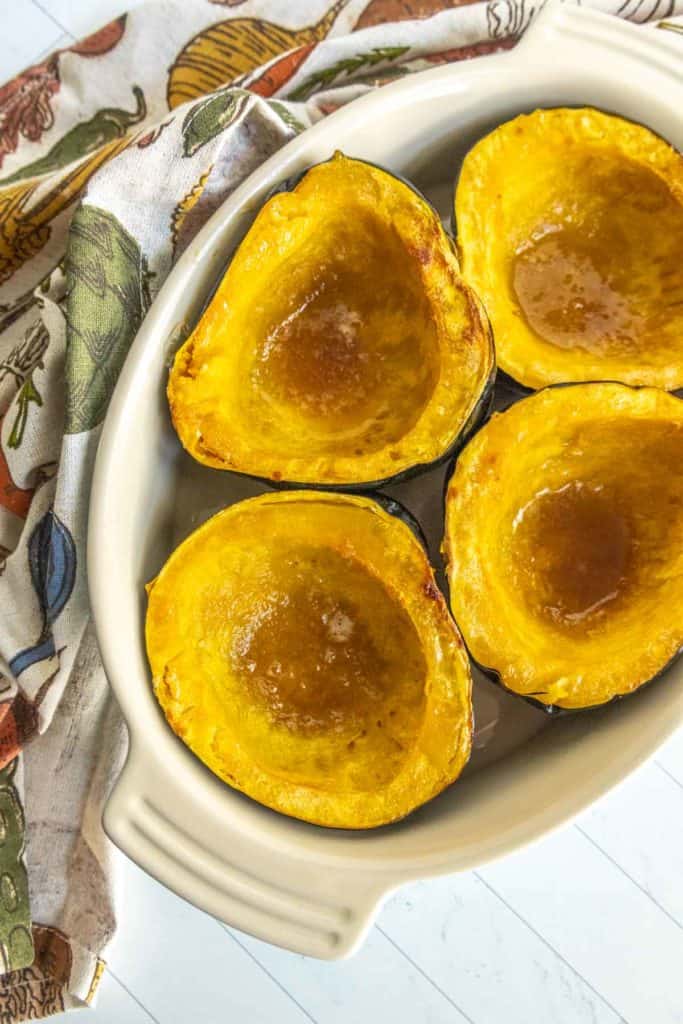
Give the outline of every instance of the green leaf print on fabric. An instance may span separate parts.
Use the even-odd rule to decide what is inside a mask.
[[[410,46],[395,46],[391,47],[377,47],[368,52],[338,61],[330,66],[314,73],[288,95],[286,99],[299,101],[308,99],[312,93],[331,87],[340,76],[349,79],[355,72],[397,59],[409,50]]]
[[[33,963],[34,953],[31,925],[27,873],[22,858],[24,843],[25,820],[22,807],[13,780],[17,764],[16,758],[0,771],[0,973],[23,968]]]
[[[15,419],[7,442],[9,447],[15,449],[19,448],[22,442],[24,433],[28,418],[30,404],[34,403],[38,406],[42,406],[42,398],[35,387],[31,374],[24,382],[18,393]]]
[[[77,209],[70,227],[65,264],[67,288],[66,433],[75,433],[91,429],[103,419],[115,384],[131,343],[139,328],[150,304],[149,282],[150,276],[145,258],[137,242],[108,211],[83,203]]]
[[[185,157],[191,157],[200,149],[227,128],[242,112],[251,94],[245,90],[233,88],[226,90],[222,90],[206,99],[195,104],[185,117],[182,127],[183,148]]]
[[[306,126],[281,102],[273,100],[269,100],[268,104],[287,126],[298,133],[304,130]]]
[[[21,180],[45,174],[66,166],[79,158],[92,152],[107,143],[124,136],[130,128],[144,119],[147,113],[146,104],[142,90],[137,86],[132,86],[137,108],[131,112],[116,108],[105,108],[98,111],[92,118],[76,125],[59,140],[55,144],[44,156],[23,167],[10,176],[0,180],[0,186],[5,186]]]

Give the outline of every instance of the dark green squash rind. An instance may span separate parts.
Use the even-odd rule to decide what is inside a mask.
[[[400,502],[396,499],[387,495],[379,493],[375,493],[367,496],[381,507],[384,511],[393,516],[406,525],[411,531],[423,548],[429,561],[429,552],[427,540],[420,524],[416,517]]]
[[[496,670],[483,665],[474,658],[466,642],[463,638],[468,655],[472,664],[485,676],[507,693],[526,702],[526,703],[543,711],[546,715],[555,719],[562,717],[578,715],[610,706],[636,694],[648,687],[664,676],[683,654],[683,646],[673,655],[666,664],[651,677],[640,684],[633,690],[623,694],[616,694],[608,700],[598,704],[587,705],[583,707],[567,708],[552,704],[548,704],[529,694],[519,694],[505,686]],[[455,619],[459,631],[460,626]]]

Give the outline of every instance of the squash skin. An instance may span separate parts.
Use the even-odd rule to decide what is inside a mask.
[[[413,186],[380,167],[338,155],[281,184],[268,198],[235,255],[194,331],[177,352],[169,378],[167,392],[173,423],[183,446],[196,460],[215,468],[232,470],[279,487],[304,487],[361,492],[412,477],[451,457],[489,414],[496,368],[492,332],[482,305],[460,276],[454,245],[428,201]],[[264,418],[273,402],[261,393],[258,402],[228,394],[220,402],[198,392],[193,383],[222,352],[217,339],[222,311],[248,272],[253,275],[257,264],[251,254],[274,237],[275,226],[298,209],[335,180],[335,175],[347,176],[346,190],[358,174],[365,190],[375,189],[382,200],[377,202],[377,231],[394,233],[416,277],[410,288],[420,288],[426,299],[439,365],[438,375],[415,423],[393,441],[384,440],[375,451],[363,451],[364,440],[350,455],[347,440],[339,445],[309,435],[309,450],[287,456],[281,437]],[[253,405],[251,420],[240,420],[248,401]],[[208,424],[222,444],[213,443],[203,428]],[[232,407],[232,424],[217,406]],[[367,198],[358,207],[367,219]],[[292,421],[294,431],[302,416],[296,412]],[[410,219],[412,236],[405,234]],[[254,423],[261,433],[255,440]]]
[[[500,377],[523,394],[555,383],[615,380],[634,386],[656,386],[673,392],[683,387],[683,359],[677,341],[683,329],[683,313],[675,313],[683,300],[683,241],[683,156],[648,128],[590,108],[551,108],[520,116],[500,126],[476,144],[465,159],[455,188],[453,222],[464,276],[481,297],[492,321]],[[541,271],[548,293],[556,298],[553,316],[557,318],[565,296],[554,282],[552,260],[546,252],[534,271],[533,261],[549,239],[557,238],[560,251],[568,237],[571,252],[572,232],[590,236],[593,223],[602,224],[583,256],[581,246],[564,269],[577,275],[601,273],[605,279],[600,286],[584,277],[585,292],[579,295],[587,310],[582,330],[570,330],[565,307],[555,342],[542,334],[537,318],[530,321],[516,289],[516,270],[522,249],[531,252],[533,274],[550,258],[549,269]],[[618,184],[620,174],[634,176],[633,194],[645,196],[620,202],[609,194],[610,172]],[[612,315],[612,340],[590,336],[601,316],[606,323]],[[613,295],[609,290],[610,275],[621,265],[634,268],[625,283],[620,276]],[[596,247],[601,239],[624,239],[610,248],[616,255],[611,261]],[[554,166],[554,200],[547,199],[547,178]],[[661,262],[665,270],[649,272],[648,265]],[[631,219],[635,225],[630,234],[623,222]],[[651,223],[637,220],[645,209]],[[604,303],[590,314],[591,302]],[[624,214],[609,213],[623,205]],[[645,224],[650,234],[638,236]],[[604,175],[591,182],[590,173]]]
[[[535,469],[525,458],[532,449],[549,466],[554,455],[546,440],[555,430],[564,444],[563,430],[586,430],[580,443],[589,451],[591,415],[599,422],[612,412],[626,430],[661,429],[661,456],[664,465],[683,450],[683,401],[658,389],[630,387],[614,381],[551,385],[496,414],[456,460],[446,487],[445,535],[442,548],[447,568],[450,606],[463,635],[472,662],[498,685],[554,716],[590,710],[621,699],[661,678],[683,652],[683,623],[667,616],[667,609],[681,606],[673,585],[657,597],[658,619],[643,597],[642,632],[633,639],[633,630],[620,640],[614,617],[603,629],[603,648],[596,642],[591,652],[589,630],[600,640],[601,623],[589,616],[585,634],[563,635],[543,624],[545,649],[534,650],[528,634],[540,627],[519,596],[519,583],[516,578],[505,593],[511,562],[491,558],[492,544],[479,534],[472,501],[475,490],[481,518],[491,515],[491,505],[502,505],[504,493]],[[678,473],[677,486],[666,499],[680,510],[678,519],[664,521],[661,507],[659,513],[660,534],[683,530],[680,495],[683,491]],[[664,552],[673,566],[670,574],[681,593],[683,574],[675,569],[681,561],[674,542]],[[504,524],[511,518],[514,503],[502,518],[494,535],[496,549],[509,548]],[[639,449],[625,431],[619,457],[627,465]],[[514,500],[521,506],[513,519],[525,514],[538,494],[525,503],[521,490]],[[583,485],[580,477],[571,478],[568,465],[563,487]],[[631,564],[623,582],[626,594],[635,577]],[[508,475],[504,447],[517,453],[509,458],[515,472]],[[645,514],[648,529],[658,518],[647,510]],[[620,662],[614,646],[617,639],[624,653]],[[609,494],[611,484],[607,478],[600,486]],[[660,585],[659,575],[653,575],[652,589]],[[675,446],[666,449],[667,431]],[[549,472],[547,490],[552,491],[552,477]],[[637,648],[630,659],[625,652]]]
[[[556,704],[547,704],[532,696],[518,694],[505,685],[499,672],[478,662],[467,645],[466,645],[471,662],[479,671],[496,685],[507,692],[516,696],[527,704],[542,711],[550,718],[554,720],[582,714],[600,709],[623,700],[628,694],[618,694],[601,703],[590,704],[583,707],[566,708]],[[683,645],[673,655],[669,661],[653,676],[638,686],[638,692],[660,680],[678,660],[683,652]]]
[[[353,829],[371,828],[400,819],[454,782],[470,756],[472,733],[471,677],[465,648],[437,585],[425,552],[404,518],[402,508],[392,500],[393,515],[368,496],[276,491],[235,504],[209,520],[176,549],[156,579],[149,584],[146,641],[156,695],[172,728],[204,763],[225,782],[272,809],[323,826]],[[427,669],[419,701],[415,689],[390,691],[374,731],[375,705],[371,708],[370,740],[355,736],[347,764],[339,764],[339,749],[347,734],[289,731],[271,712],[231,689],[232,706],[216,681],[234,670],[222,654],[219,669],[203,652],[215,634],[210,622],[192,634],[193,624],[202,618],[201,608],[218,609],[217,580],[206,576],[206,567],[221,560],[227,547],[243,544],[246,529],[254,531],[256,545],[267,543],[296,552],[298,541],[307,536],[308,524],[320,530],[317,543],[338,550],[342,540],[389,590],[413,623]],[[408,744],[385,776],[358,781],[358,771],[382,757],[381,751],[397,741]],[[310,768],[328,759],[342,772],[338,778]],[[199,684],[181,678],[197,657]],[[183,577],[190,573],[189,596],[183,597]],[[223,582],[227,577],[224,564],[215,570]],[[225,652],[225,637],[216,642]],[[283,761],[275,771],[276,756]],[[394,699],[396,711],[387,710]]]

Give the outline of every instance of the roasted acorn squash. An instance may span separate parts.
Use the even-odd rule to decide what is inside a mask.
[[[378,167],[339,155],[308,170],[290,191],[278,191],[261,209],[194,332],[179,350],[170,376],[168,394],[174,425],[185,448],[201,463],[272,480],[350,487],[374,485],[432,463],[447,454],[488,407],[494,364],[490,327],[478,301],[461,279],[452,244],[428,202],[404,182]]]
[[[463,273],[483,301],[492,323],[499,367],[517,382],[533,390],[554,382],[606,379],[673,390],[683,387],[683,157],[646,128],[591,109],[550,109],[519,117],[501,126],[483,139],[467,154],[456,190],[455,213]]]
[[[547,388],[493,417],[460,454],[447,491],[445,547],[453,613],[474,659],[513,692],[557,708],[586,708],[632,692],[661,673],[683,646],[683,401],[660,390],[604,383]]]
[[[425,551],[408,527],[370,498],[305,491],[279,491],[237,503],[210,519],[177,548],[150,587],[145,638],[155,693],[172,728],[211,770],[233,787],[277,811],[321,825],[358,829],[377,826],[402,817],[452,783],[469,758],[472,726],[471,680],[465,648],[436,584]]]

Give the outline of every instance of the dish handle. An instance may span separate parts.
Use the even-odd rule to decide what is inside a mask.
[[[634,73],[667,79],[681,89],[681,58],[683,51],[683,37],[680,26],[670,26],[676,30],[666,31],[667,22],[636,24],[620,17],[574,3],[551,0],[536,14],[513,52],[540,64],[549,63],[556,67],[570,65],[574,70],[595,68],[596,59],[618,64],[622,80],[630,73],[624,70],[624,64],[632,64]],[[487,7],[490,33],[495,38],[517,34],[525,28],[525,7],[516,0],[494,0]],[[662,2],[662,17],[670,6]]]
[[[104,811],[104,827],[111,840],[137,864],[176,893],[226,923],[257,938],[299,953],[323,959],[337,959],[350,955],[360,945],[384,899],[402,880],[343,863],[341,858],[325,859],[309,854],[304,840],[293,849],[278,842],[261,823],[257,832],[249,822],[237,822],[225,813],[218,814],[204,783],[191,788],[193,771],[181,780],[140,745],[134,744]],[[201,764],[192,767],[203,772]]]

